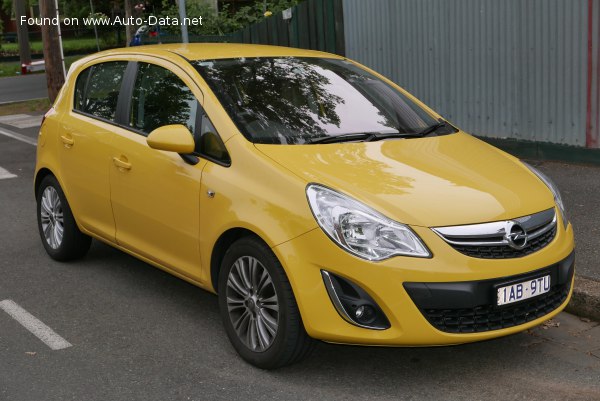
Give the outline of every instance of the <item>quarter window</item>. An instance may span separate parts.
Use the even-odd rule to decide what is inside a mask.
[[[226,164],[230,164],[231,160],[223,142],[219,135],[217,133],[215,128],[205,113],[202,113],[202,117],[200,137],[200,141],[197,141],[196,152],[214,161]]]
[[[172,72],[162,67],[146,63],[140,63],[132,96],[129,125],[133,128],[147,135],[155,129],[165,125],[178,124],[184,125],[193,133],[195,129],[195,121],[198,102],[189,88],[185,85],[183,81]]]
[[[87,69],[80,74],[77,81],[75,91],[75,109],[99,118],[111,121],[115,120],[117,105],[122,82],[125,70],[128,62],[121,61],[97,64]]]
[[[74,103],[74,107],[76,110],[83,111],[85,102],[84,103],[85,97],[85,89],[88,82],[89,76],[92,68],[88,68],[80,73],[77,79],[75,90]]]

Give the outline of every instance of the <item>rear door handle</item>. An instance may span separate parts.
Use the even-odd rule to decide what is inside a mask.
[[[60,137],[65,147],[69,148],[73,146],[74,142],[74,140],[69,136],[62,135],[62,136]]]
[[[131,163],[129,163],[126,161],[125,161],[118,157],[113,157],[113,161],[116,167],[117,167],[121,170],[130,170],[132,167]]]

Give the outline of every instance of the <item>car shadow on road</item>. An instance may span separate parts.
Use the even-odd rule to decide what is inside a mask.
[[[301,363],[275,371],[263,371],[246,364],[235,354],[222,329],[216,297],[209,293],[106,245],[95,242],[86,258],[69,267],[80,269],[82,277],[91,275],[93,281],[110,287],[112,297],[127,299],[131,304],[140,303],[154,314],[145,317],[151,331],[168,331],[176,327],[178,337],[175,344],[196,355],[194,363],[200,364],[215,377],[227,376],[228,380],[237,380],[244,385],[250,385],[249,381],[262,381],[261,387],[282,386],[286,388],[311,389],[310,397],[300,393],[286,399],[343,398],[340,394],[353,394],[352,398],[397,398],[401,393],[418,394],[435,398],[444,393],[447,399],[483,399],[503,394],[510,400],[528,394],[528,399],[557,399],[561,396],[582,394],[582,399],[600,394],[598,387],[577,385],[572,376],[585,381],[600,374],[600,366],[579,357],[564,357],[568,350],[528,332],[478,343],[443,347],[409,348],[367,347],[336,345],[319,342],[311,356]],[[178,360],[177,369],[199,369]]]

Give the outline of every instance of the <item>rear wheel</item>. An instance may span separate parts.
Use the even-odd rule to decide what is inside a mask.
[[[291,287],[281,265],[268,246],[255,237],[246,237],[235,242],[225,254],[221,268],[218,285],[220,313],[228,336],[234,347],[243,359],[257,367],[265,369],[273,369],[294,363],[307,356],[313,346],[314,342],[305,331]]]
[[[41,182],[37,192],[37,208],[38,228],[43,245],[49,255],[55,260],[64,261],[76,259],[83,257],[89,249],[91,242],[91,238],[80,231],[72,214],[70,207],[62,190],[56,178],[52,176],[46,176]]]

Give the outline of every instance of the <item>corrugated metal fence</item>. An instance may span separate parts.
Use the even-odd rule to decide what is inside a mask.
[[[335,53],[344,54],[344,32],[343,23],[342,0],[306,0],[291,9],[290,19],[284,19],[283,13],[279,13],[258,23],[252,25],[231,34],[230,41],[242,43],[254,43],[296,47],[300,48],[325,51]]]
[[[386,75],[467,131],[482,136],[514,138],[598,148],[598,117],[600,110],[599,18],[600,0],[343,0],[346,55]]]

